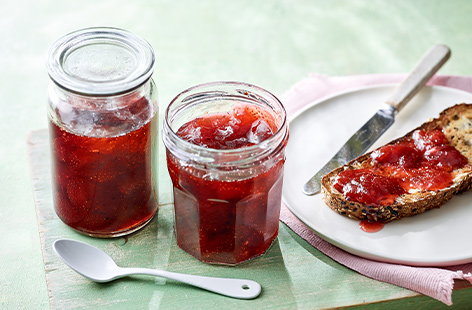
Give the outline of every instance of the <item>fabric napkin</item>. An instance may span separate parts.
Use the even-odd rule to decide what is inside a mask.
[[[455,279],[468,280],[472,285],[472,263],[458,266],[440,267],[415,267],[379,262],[359,257],[349,253],[323,240],[291,213],[286,207],[282,206],[280,219],[292,230],[313,246],[339,263],[357,272],[370,278],[400,286],[432,297],[448,305],[452,305],[452,292]],[[406,76],[399,74],[382,74],[347,76],[328,76],[316,74],[311,75],[297,83],[287,92],[281,98],[289,116],[312,102],[337,93],[366,86],[398,83]],[[452,76],[435,76],[430,80],[429,85],[440,85],[472,92],[472,77]]]

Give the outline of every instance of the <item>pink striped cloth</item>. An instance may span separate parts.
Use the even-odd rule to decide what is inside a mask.
[[[373,261],[350,254],[323,240],[293,215],[284,205],[281,211],[281,221],[310,244],[339,263],[370,278],[400,286],[432,297],[448,305],[452,305],[452,292],[454,285],[454,279],[468,280],[472,284],[472,263],[458,266],[431,268],[433,267],[414,267]],[[377,85],[400,82],[405,76],[398,74],[386,74],[364,75],[331,77],[312,73],[310,76],[300,81],[281,97],[289,115],[310,103],[327,96],[340,92],[365,86]],[[472,92],[472,77],[450,76],[434,76],[428,84],[445,86]]]

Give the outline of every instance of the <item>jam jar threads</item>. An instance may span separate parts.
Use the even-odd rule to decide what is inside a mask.
[[[155,58],[151,46],[144,40],[124,30],[113,28],[89,28],[71,33],[59,39],[51,48],[48,60],[48,70],[50,81],[48,91],[49,99],[48,112],[52,158],[52,180],[55,211],[63,222],[77,231],[91,236],[104,238],[122,236],[138,230],[149,222],[157,212],[156,181],[157,96],[155,85],[151,78]]]
[[[284,152],[288,137],[288,129],[285,110],[279,100],[266,90],[253,85],[235,82],[214,82],[193,87],[181,93],[170,103],[165,114],[163,137],[167,152],[167,166],[173,185],[176,236],[178,245],[184,250],[203,262],[234,265],[263,254],[277,237],[285,156]]]

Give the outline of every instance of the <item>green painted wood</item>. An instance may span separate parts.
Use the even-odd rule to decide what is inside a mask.
[[[256,1],[244,0],[223,1],[209,0],[139,0],[61,1],[1,0],[0,5],[0,196],[0,241],[0,309],[47,309],[49,304],[32,192],[26,141],[30,131],[46,127],[46,99],[47,77],[44,63],[49,45],[58,37],[69,31],[89,26],[106,25],[126,28],[146,38],[156,49],[158,56],[155,76],[162,108],[182,89],[198,83],[216,80],[240,80],[258,84],[280,95],[294,83],[311,72],[338,75],[409,71],[421,53],[434,43],[442,42],[451,45],[453,57],[440,72],[447,74],[472,74],[472,42],[469,29],[472,29],[472,4],[467,0],[444,1],[440,0],[379,0],[363,1],[341,0]],[[161,171],[161,202],[169,201],[171,195],[165,173]],[[330,296],[335,301],[346,294],[356,294],[373,298],[368,290],[358,291],[352,290],[346,285],[342,293]],[[306,273],[300,272],[291,281],[295,283]],[[311,308],[307,303],[299,307]]]
[[[208,265],[200,262],[178,248],[175,241],[173,226],[173,204],[161,204],[157,217],[143,230],[125,238],[107,240],[90,238],[77,233],[62,223],[54,213],[50,183],[49,150],[47,130],[33,132],[30,139],[34,194],[37,208],[39,226],[50,304],[53,309],[93,309],[99,307],[103,309],[153,308],[166,309],[253,309],[257,308],[278,309],[308,309],[336,307],[394,301],[400,298],[405,302],[406,298],[417,297],[417,294],[401,288],[369,279],[349,270],[335,262],[310,246],[298,236],[281,224],[279,237],[267,253],[261,257],[237,267],[228,267]],[[249,278],[259,282],[263,287],[263,294],[257,299],[250,301],[231,299],[170,281],[140,276],[122,279],[109,284],[98,284],[87,280],[66,267],[54,253],[51,247],[53,241],[59,238],[70,238],[84,241],[99,247],[107,252],[122,266],[148,267],[201,275],[242,278]],[[429,302],[430,298],[420,298],[421,302]]]

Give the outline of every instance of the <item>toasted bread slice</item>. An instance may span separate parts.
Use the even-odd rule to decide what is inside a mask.
[[[436,191],[423,191],[409,192],[396,198],[393,204],[386,206],[371,206],[349,200],[333,186],[337,175],[347,169],[358,169],[366,166],[370,160],[371,152],[358,157],[347,164],[332,171],[323,177],[321,182],[322,186],[323,199],[330,208],[339,213],[354,219],[384,222],[388,222],[402,218],[419,214],[431,209],[440,207],[456,194],[471,189],[472,185],[472,104],[462,104],[456,105],[445,110],[437,118],[423,124],[402,137],[390,142],[388,145],[403,141],[411,137],[412,133],[417,129],[430,130],[441,129],[450,143],[468,159],[468,164],[461,168],[453,171],[453,185]]]

